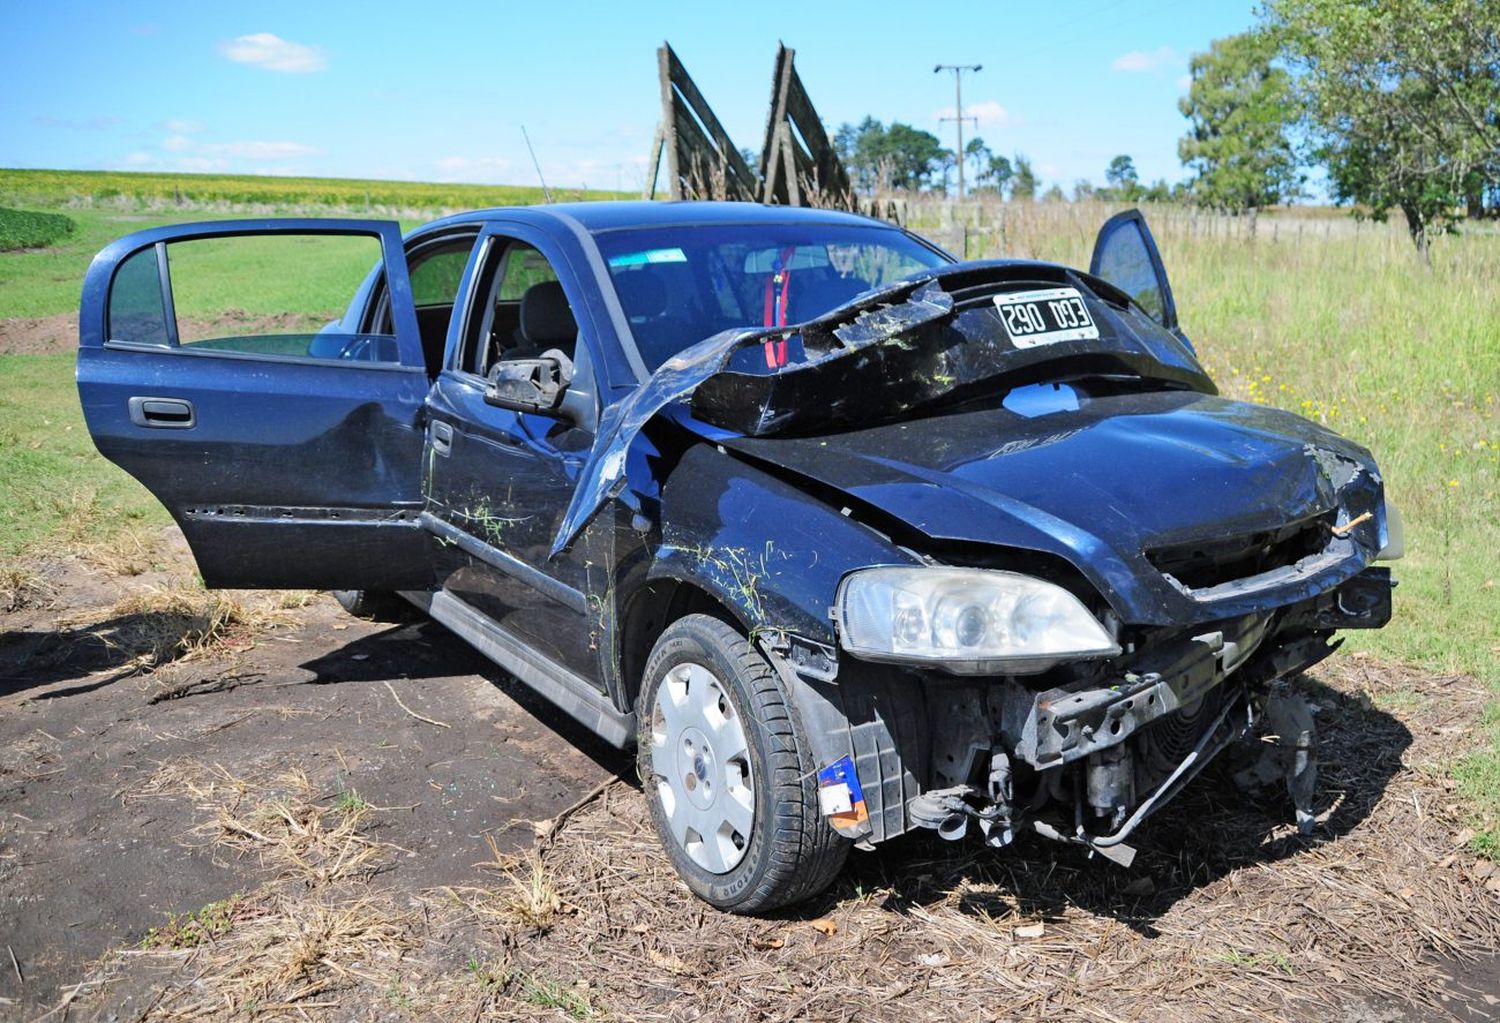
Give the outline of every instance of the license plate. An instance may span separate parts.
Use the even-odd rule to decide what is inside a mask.
[[[1066,341],[1098,339],[1099,333],[1079,292],[1070,286],[996,295],[993,300],[1010,339],[1017,348],[1027,348]]]

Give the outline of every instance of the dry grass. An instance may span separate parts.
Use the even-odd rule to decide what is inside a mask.
[[[183,973],[197,973],[184,983],[164,986],[140,1018],[161,1023],[238,1018],[262,1020],[305,1020],[309,1011],[318,1012],[357,994],[360,1001],[373,1001],[372,994],[396,986],[402,956],[414,946],[411,915],[387,897],[375,895],[351,898],[323,893],[301,894],[266,889],[258,897],[238,903],[230,926],[210,940],[186,950],[140,952],[164,966],[177,959]]]
[[[1466,849],[1450,784],[1427,766],[1472,740],[1472,702],[1479,691],[1471,679],[1407,676],[1353,660],[1343,662],[1336,688],[1308,685],[1324,716],[1324,786],[1330,797],[1319,839],[1297,838],[1284,805],[1248,806],[1206,778],[1158,820],[1133,874],[1038,841],[995,855],[918,839],[854,863],[834,897],[779,920],[748,920],[715,914],[694,900],[666,867],[637,791],[612,796],[581,811],[544,858],[552,883],[577,912],[557,916],[545,932],[517,945],[510,964],[521,971],[571,965],[566,977],[587,982],[611,1006],[631,1006],[627,1019],[676,1019],[689,1003],[707,1019],[890,1019],[1141,1019],[1326,1018],[1355,999],[1409,1003],[1435,1012],[1443,961],[1500,951],[1500,897]],[[1417,733],[1375,708],[1376,697],[1397,690],[1417,693],[1423,706]]]
[[[303,606],[302,591],[292,591],[302,603],[287,603],[288,595],[281,592],[210,591],[191,583],[176,581],[166,585],[142,587],[115,603],[101,619],[81,630],[118,654],[117,658],[142,671],[172,662],[238,652],[248,648],[257,634],[295,623],[288,609]]]
[[[8,614],[31,608],[44,608],[52,606],[56,597],[55,590],[43,576],[31,568],[19,565],[0,566],[0,612]]]
[[[397,847],[373,839],[366,833],[375,809],[356,795],[344,791],[330,798],[321,795],[301,769],[287,770],[266,784],[237,776],[221,766],[180,759],[164,763],[136,795],[169,796],[191,799],[207,817],[193,834],[240,857],[253,857],[279,880],[295,880],[308,885],[322,885],[341,880],[369,877]]]
[[[1027,838],[1000,854],[917,836],[856,859],[825,899],[771,919],[746,919],[716,913],[687,893],[662,856],[638,790],[607,786],[527,856],[491,855],[498,883],[406,894],[379,888],[367,868],[381,847],[366,834],[373,812],[358,799],[325,797],[298,771],[262,785],[188,760],[164,764],[141,795],[191,797],[205,818],[195,834],[239,855],[254,855],[279,881],[221,911],[185,948],[121,953],[116,972],[142,956],[173,971],[140,1020],[171,1021],[244,1017],[271,1020],[682,1020],[1140,1020],[1389,1019],[1440,1013],[1446,966],[1500,952],[1500,877],[1466,848],[1461,807],[1439,765],[1478,740],[1471,707],[1483,689],[1467,676],[1433,676],[1351,656],[1300,684],[1320,711],[1323,802],[1317,836],[1298,837],[1283,799],[1246,800],[1226,782],[1232,765],[1217,765],[1152,822],[1132,872]]]

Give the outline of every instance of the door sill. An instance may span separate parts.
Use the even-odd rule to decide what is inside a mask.
[[[634,739],[635,714],[621,712],[601,693],[580,676],[530,647],[487,616],[448,592],[402,591],[401,595],[428,612],[430,616],[460,636],[493,661],[507,670],[580,723],[617,748],[624,748]]]

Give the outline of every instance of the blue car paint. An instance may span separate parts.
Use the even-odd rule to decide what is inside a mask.
[[[483,244],[472,249],[437,381],[429,380],[395,224],[279,219],[153,229],[116,242],[99,255],[84,284],[78,380],[87,421],[101,451],[149,485],[182,525],[209,585],[456,589],[594,685],[623,713],[634,708],[638,610],[667,582],[707,595],[773,652],[810,720],[845,720],[850,730],[809,729],[823,763],[849,755],[865,778],[896,748],[906,760],[866,788],[876,840],[905,830],[904,803],[923,786],[922,743],[890,738],[894,712],[920,733],[923,688],[883,667],[840,659],[830,606],[840,579],[869,564],[990,563],[1083,583],[1120,629],[1185,628],[1297,607],[1316,637],[1360,622],[1312,604],[1360,576],[1387,538],[1381,480],[1367,451],[1293,415],[1219,399],[1183,336],[1122,356],[1120,365],[1158,378],[1159,386],[1125,394],[1071,382],[1072,402],[1008,409],[1002,383],[989,405],[862,426],[836,417],[794,437],[724,427],[691,386],[637,418],[620,448],[612,500],[557,559],[547,559],[570,501],[605,477],[588,469],[588,439],[550,419],[485,407],[482,381],[457,367],[462,306],[480,271]],[[105,342],[110,276],[129,253],[158,242],[264,231],[370,233],[382,239],[385,260],[364,281],[340,324],[351,335],[366,327],[369,304],[388,281],[400,365],[273,359]],[[443,219],[406,237],[408,247],[459,229],[528,238],[550,257],[572,302],[605,422],[648,380],[592,233],[646,224],[869,222],[830,212],[720,204],[624,203],[480,211]],[[1219,593],[1193,592],[1150,564],[1145,549],[1315,519],[1341,527],[1370,514],[1329,544],[1333,560]],[[1145,327],[1127,298],[1106,283],[1042,263],[1004,261],[954,267],[933,276],[955,292],[992,282],[997,274],[1062,273],[1106,299],[1095,317],[1123,338]],[[475,506],[505,459],[533,478],[547,506],[498,517],[525,519],[490,534]],[[127,400],[145,393],[189,398],[199,415],[193,430],[146,430],[128,419]],[[503,460],[453,473],[434,464],[472,443]],[[849,360],[854,373],[844,394],[858,394],[895,362]],[[730,382],[744,395],[764,386],[797,396],[795,366],[781,378]],[[433,449],[433,424],[455,428],[455,448],[445,457]],[[1306,663],[1314,653],[1286,653],[1284,663]]]
[[[398,228],[390,223],[325,219],[231,221],[150,229],[119,239],[96,256],[83,284],[77,376],[85,420],[100,452],[146,483],[173,514],[192,547],[206,585],[407,588],[430,584],[431,574],[417,521],[421,506],[421,413],[428,390]],[[381,240],[385,276],[392,283],[399,365],[309,358],[298,360],[191,347],[133,345],[107,340],[107,302],[113,271],[132,253],[169,241],[270,233],[369,235]],[[141,395],[184,397],[192,402],[197,424],[189,430],[146,429],[130,420],[127,399]],[[367,554],[351,560],[350,545],[359,545]]]

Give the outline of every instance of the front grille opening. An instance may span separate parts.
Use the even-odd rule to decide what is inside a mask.
[[[1203,589],[1254,576],[1291,564],[1322,551],[1328,543],[1337,511],[1332,509],[1327,512],[1277,529],[1146,549],[1146,557],[1155,568],[1192,590]]]

